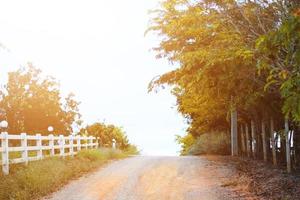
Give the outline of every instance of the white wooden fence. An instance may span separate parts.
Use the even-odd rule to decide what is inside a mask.
[[[59,156],[63,157],[68,156],[72,156],[74,155],[83,148],[87,149],[90,148],[97,148],[99,144],[96,138],[92,136],[79,136],[81,135],[74,136],[72,135],[68,136],[58,135],[60,136],[55,136],[51,134],[47,136],[43,136],[40,134],[32,135],[28,135],[25,133],[18,135],[11,135],[6,132],[1,132],[0,137],[1,143],[0,152],[2,156],[2,170],[4,174],[9,174],[9,163],[23,163],[28,164],[29,161],[34,161],[43,159],[44,157]],[[10,158],[10,152],[20,152],[20,158]],[[11,141],[15,141],[21,146],[10,146]],[[29,152],[36,152],[36,156],[30,156]],[[29,146],[28,143],[33,144],[33,146]],[[48,151],[47,154],[42,152]]]

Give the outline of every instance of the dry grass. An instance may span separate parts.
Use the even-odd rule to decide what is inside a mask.
[[[107,149],[93,150],[82,150],[78,155],[73,158],[72,157],[60,158],[50,158],[43,160],[34,162],[30,162],[28,166],[20,165],[11,165],[11,172],[9,176],[0,175],[0,200],[30,200],[39,198],[57,190],[59,188],[71,180],[79,177],[83,174],[97,168],[108,160],[123,158],[127,155],[118,150]]]
[[[236,180],[231,180],[227,181],[221,184],[221,187],[226,187],[233,186],[233,187],[238,185],[238,181]]]

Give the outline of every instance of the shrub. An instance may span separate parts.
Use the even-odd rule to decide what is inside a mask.
[[[138,150],[137,146],[133,145],[129,145],[125,150],[124,153],[128,155],[136,155],[140,154],[139,150]]]
[[[188,154],[192,155],[211,154],[226,155],[230,154],[230,136],[227,134],[218,132],[214,132],[212,133],[206,133],[198,137],[195,142],[189,149]]]
[[[79,159],[88,159],[90,161],[104,160],[108,158],[107,153],[104,152],[98,149],[93,149],[91,150],[82,150],[75,156]]]

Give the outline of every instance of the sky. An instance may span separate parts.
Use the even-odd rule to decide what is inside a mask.
[[[159,38],[154,35],[143,36],[151,18],[147,11],[158,7],[158,0],[51,0],[12,0],[8,1],[0,0],[0,42],[3,47],[0,51],[0,78],[2,85],[6,80],[7,71],[15,70],[29,62],[41,69],[45,74],[54,76],[60,83],[63,94],[73,92],[81,103],[80,108],[86,125],[97,121],[116,124],[123,127],[132,143],[136,144],[145,155],[177,155],[180,148],[174,139],[176,134],[183,135],[186,127],[183,117],[176,111],[176,100],[170,93],[168,89],[153,93],[147,93],[147,87],[152,78],[175,68],[165,60],[159,60],[155,58],[155,53],[150,49],[158,44]]]

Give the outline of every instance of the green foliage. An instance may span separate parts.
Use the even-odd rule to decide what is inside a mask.
[[[266,87],[268,88],[272,86],[277,88],[280,92],[281,96],[284,100],[282,109],[284,114],[288,117],[291,116],[296,121],[300,122],[300,51],[300,17],[296,14],[290,14],[283,18],[280,26],[267,34],[261,36],[257,43],[257,48],[263,56],[259,57],[259,63],[266,63],[263,67],[259,65],[259,67],[266,71],[268,74]]]
[[[68,157],[64,159],[60,158],[51,158],[40,161],[30,162],[28,166],[17,165],[17,166],[12,165],[10,175],[6,176],[0,174],[0,199],[11,200],[30,200],[37,199],[50,193],[60,188],[72,179],[74,179],[91,170],[95,169],[109,159],[116,159],[123,158],[127,155],[122,152],[110,149],[99,150],[83,150],[76,156],[74,158]]]

